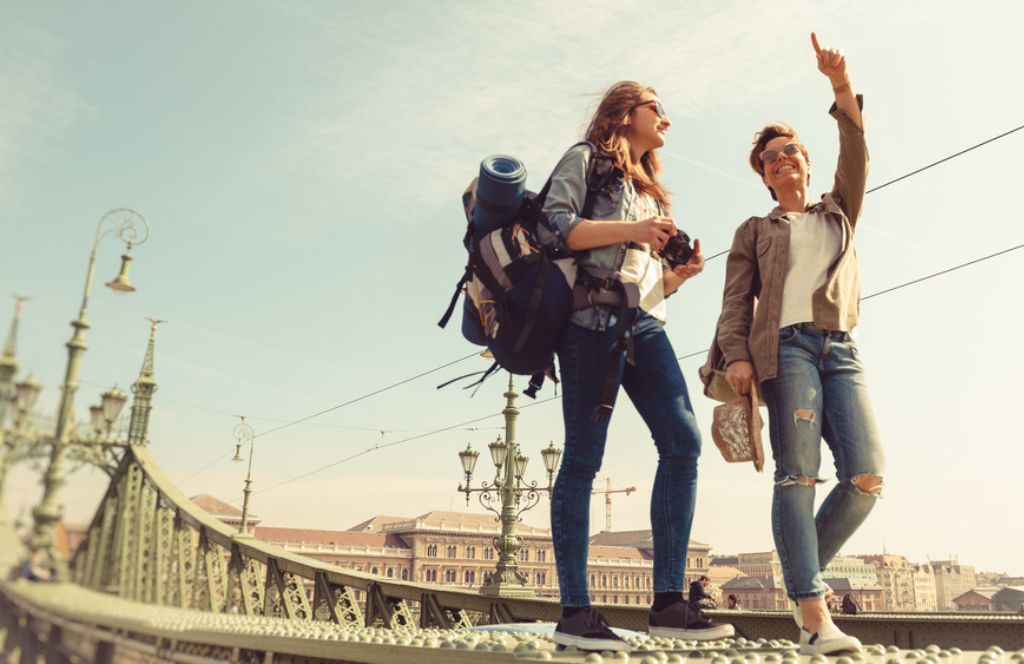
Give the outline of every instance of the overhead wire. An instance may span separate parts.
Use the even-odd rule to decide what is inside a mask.
[[[499,412],[472,420],[442,428],[382,445],[374,445],[350,456],[343,458],[268,487],[256,493],[262,493],[291,483],[329,469],[379,450],[417,440],[451,430],[458,426],[491,418],[503,414]],[[1003,250],[906,282],[890,287],[861,298],[862,301],[893,292],[897,290],[983,262],[1006,254],[1024,248],[1024,244],[1019,244]],[[556,395],[543,400],[524,405],[519,409],[525,409],[562,398]],[[706,354],[709,350],[705,349],[679,356],[675,359],[682,360]]]
[[[301,418],[287,422],[265,432],[260,432],[257,436],[266,436],[326,414],[395,388],[478,355],[475,351],[468,355],[342,403]],[[867,190],[864,194],[869,194],[911,177],[1024,129],[1024,124],[992,137]],[[1002,251],[916,280],[895,286],[885,291],[865,296],[861,301],[895,290],[1001,255],[1020,248],[1018,245]],[[230,454],[230,450],[191,474],[178,484],[187,482]],[[680,356],[676,359],[687,359],[708,352],[704,350]],[[728,249],[707,257],[704,261],[709,261],[729,253]],[[442,430],[437,430],[424,435],[431,435]]]

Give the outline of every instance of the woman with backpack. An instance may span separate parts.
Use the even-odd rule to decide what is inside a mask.
[[[838,124],[840,143],[838,165],[831,191],[815,203],[808,192],[811,160],[793,127],[778,123],[767,125],[756,135],[749,162],[778,204],[767,216],[750,218],[737,229],[727,263],[723,305],[709,359],[701,373],[710,394],[724,369],[724,379],[739,396],[759,388],[769,412],[771,444],[776,465],[771,524],[786,587],[800,631],[800,653],[812,655],[862,649],[858,640],[841,632],[828,614],[822,572],[871,511],[882,489],[883,456],[857,347],[850,333],[858,321],[860,290],[853,236],[865,192],[868,162],[859,98],[854,95],[841,51],[820,48],[812,33],[818,68],[831,82],[835,100],[830,113]],[[824,481],[819,476],[822,436],[833,452],[839,481],[814,515],[815,487]]]
[[[661,167],[657,153],[671,124],[654,89],[629,81],[616,83],[604,95],[586,132],[585,143],[570,148],[555,168],[542,212],[575,254],[580,275],[576,282],[588,289],[583,303],[597,303],[575,309],[558,343],[566,440],[563,457],[551,499],[551,524],[563,612],[553,636],[556,644],[588,650],[629,650],[628,645],[611,631],[591,603],[587,583],[590,501],[593,481],[602,463],[610,411],[620,384],[649,427],[659,455],[651,506],[654,553],[654,602],[650,615],[651,635],[686,639],[715,640],[735,633],[731,625],[714,625],[683,599],[687,553],[696,492],[697,463],[702,442],[679,364],[665,331],[665,298],[704,268],[698,241],[688,262],[669,270],[657,254],[677,233],[676,224],[669,215],[669,195],[659,180]],[[597,187],[593,173],[601,164],[612,169]],[[617,293],[620,298],[631,298],[630,306],[606,298]],[[592,211],[588,219],[580,216],[585,206]],[[619,335],[621,318],[627,332]]]

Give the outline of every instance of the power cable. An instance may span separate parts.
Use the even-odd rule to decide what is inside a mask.
[[[871,188],[865,191],[865,195],[869,194],[911,177],[929,169],[979,148],[995,141],[1003,138],[1023,129],[1024,125],[1017,127],[952,154],[898,177]],[[705,262],[709,261],[721,256],[728,254],[730,250],[724,250],[706,258]]]
[[[477,352],[468,355],[412,377],[366,394],[338,405],[281,425],[268,431],[256,435],[266,436],[284,429],[358,402],[407,383],[476,356]],[[1024,125],[1021,125],[912,171],[868,190],[864,194],[871,193],[906,179],[1024,129]],[[999,253],[965,264],[954,267],[942,272],[927,276],[917,280],[896,286],[889,290],[895,290],[973,264],[1019,248],[1015,247]],[[181,484],[191,479],[230,454],[230,450],[178,483]],[[705,261],[709,261],[729,253],[728,249],[709,256]],[[698,353],[692,353],[676,359],[684,359],[707,352],[706,350]],[[876,293],[862,298],[862,301],[881,294]]]
[[[266,436],[289,427],[309,420],[324,414],[335,411],[368,398],[398,387],[466,360],[479,355],[478,351],[410,377],[339,404],[310,415],[291,421],[267,431],[254,435],[253,438]],[[181,485],[197,476],[232,453],[230,449],[175,484]]]
[[[262,493],[310,476],[376,451],[427,437],[451,430],[455,428],[501,415],[502,412],[496,413],[403,439],[382,445],[378,444],[344,458],[273,485],[256,493]],[[862,301],[889,293],[981,262],[1024,248],[1024,244],[1019,244],[977,259],[972,260],[917,279],[890,287],[863,297]],[[562,398],[556,395],[543,400],[524,405],[520,410],[550,402]],[[706,349],[677,357],[677,361],[706,354],[709,350]]]

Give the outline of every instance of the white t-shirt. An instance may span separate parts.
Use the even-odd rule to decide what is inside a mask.
[[[644,244],[645,251],[631,249],[626,251],[626,256],[620,271],[626,281],[638,284],[640,299],[639,308],[665,324],[667,311],[665,300],[663,281],[664,268],[660,260],[651,253],[650,245]],[[634,196],[636,208],[627,211],[626,219],[637,220],[646,219],[659,213],[659,209],[653,197],[646,195]],[[631,188],[632,183],[625,185]]]
[[[835,224],[829,222],[822,212],[797,213],[789,212],[782,219],[782,223],[790,223],[790,238],[787,269],[783,293],[780,323],[780,329],[794,324],[813,321],[812,294],[825,283],[829,268],[839,255],[842,241],[840,228]]]

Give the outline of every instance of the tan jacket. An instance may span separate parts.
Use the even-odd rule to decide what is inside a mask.
[[[785,213],[777,207],[764,217],[751,217],[737,229],[728,258],[722,308],[707,362],[700,370],[706,395],[724,402],[737,397],[724,380],[724,371],[731,362],[741,360],[752,361],[759,382],[777,376],[778,337],[784,284],[787,271],[790,234],[790,225],[779,220]],[[858,323],[860,290],[857,260],[852,240],[864,196],[868,167],[868,156],[863,130],[833,104],[830,113],[838,124],[840,140],[839,158],[833,188],[810,210],[823,211],[827,220],[840,226],[842,239],[840,253],[828,271],[825,284],[812,295],[813,324],[822,330],[849,331]]]

